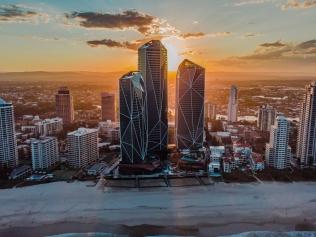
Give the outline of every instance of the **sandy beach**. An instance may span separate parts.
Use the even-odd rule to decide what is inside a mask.
[[[135,189],[109,189],[103,190],[97,187],[91,187],[90,182],[78,182],[72,183],[59,182],[21,188],[0,190],[0,236],[41,236],[72,232],[105,232],[138,236],[158,234],[188,235],[195,236],[214,236],[232,234],[248,231],[268,230],[277,231],[316,230],[316,183],[309,182],[287,183],[264,183],[232,184],[218,183],[208,186],[161,188]]]

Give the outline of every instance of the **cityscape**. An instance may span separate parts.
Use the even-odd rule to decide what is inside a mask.
[[[144,36],[141,40],[119,42],[109,39],[86,41],[86,46],[94,50],[104,47],[108,48],[106,71],[99,71],[99,66],[91,70],[72,69],[66,56],[52,63],[58,70],[52,69],[45,60],[34,70],[32,60],[39,60],[38,52],[29,55],[30,60],[26,67],[14,63],[10,64],[11,56],[2,56],[4,63],[0,63],[0,203],[0,236],[231,236],[314,236],[316,232],[315,206],[316,162],[316,42],[314,34],[309,35],[315,19],[315,2],[310,0],[302,1],[267,1],[235,1],[227,0],[223,7],[245,8],[263,4],[268,9],[274,4],[283,11],[306,11],[306,28],[299,29],[308,36],[300,38],[301,43],[287,43],[281,40],[260,43],[253,55],[234,57],[213,61],[202,59],[209,52],[201,42],[200,46],[205,52],[198,53],[191,51],[175,53],[176,47],[168,41],[174,37],[181,42],[204,37],[217,38],[234,34],[229,31],[205,34],[201,32],[184,33],[164,19],[134,10],[125,10],[118,13],[88,10],[84,13],[85,2],[79,10],[64,14],[63,23],[69,32],[75,32],[78,27],[88,28],[87,33],[95,37],[103,30],[110,29],[117,33],[133,30]],[[42,3],[14,4],[0,1],[0,34],[7,32],[7,23],[19,28],[22,24],[34,24],[36,28],[44,24],[51,28],[51,18],[46,24],[42,18],[50,18],[53,9],[74,7],[73,2],[63,5],[46,1]],[[200,0],[202,5],[221,8],[217,4]],[[128,50],[126,58],[113,50]],[[56,43],[57,39],[45,40],[45,44]],[[125,0],[110,4],[125,6]],[[88,66],[93,58],[86,54]],[[200,21],[196,20],[192,24],[198,27]],[[108,1],[94,1],[102,5]],[[261,57],[267,57],[260,66]],[[34,30],[45,33],[44,28]],[[169,6],[164,0],[161,6]],[[237,60],[253,60],[245,63]],[[252,69],[244,69],[252,63]],[[212,68],[216,63],[218,70]]]

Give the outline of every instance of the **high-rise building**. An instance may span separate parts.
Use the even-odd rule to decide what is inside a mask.
[[[98,129],[79,128],[78,130],[71,132],[67,134],[68,146],[68,161],[71,167],[76,168],[81,168],[85,167],[90,163],[96,161],[98,158]]]
[[[288,144],[289,140],[289,121],[282,115],[278,115],[274,123],[275,124],[271,126],[270,135],[270,141],[266,146],[266,162],[268,166],[273,167],[277,169],[284,169],[289,167],[290,165],[291,153],[291,149]]]
[[[177,147],[180,149],[196,149],[201,148],[203,143],[204,119],[204,102],[205,80],[205,69],[202,67],[186,59],[179,65],[177,74],[176,83],[176,117],[175,121],[176,141]]]
[[[146,94],[146,119],[148,143],[148,153],[156,153],[167,151],[168,131],[168,110],[167,93],[168,95],[167,86],[167,50],[159,40],[151,40],[138,49],[138,66],[144,80]]]
[[[74,113],[73,98],[71,94],[69,89],[66,87],[61,87],[55,97],[56,101],[56,113],[57,117],[59,117],[63,119],[63,123],[65,124],[69,124],[73,122],[74,120]]]
[[[230,91],[228,106],[228,115],[227,120],[230,122],[237,122],[238,108],[238,90],[236,86],[234,85],[232,85]]]
[[[147,136],[146,131],[145,104],[146,95],[145,92],[145,87],[143,79],[141,73],[137,72],[129,72],[121,77],[119,81],[120,105],[120,130],[121,152],[122,164],[139,164],[144,162],[146,158],[147,144],[146,140]]]
[[[33,139],[31,142],[32,164],[32,169],[35,170],[46,170],[52,167],[59,161],[58,148],[58,142],[56,137],[41,137],[38,139]]]
[[[216,104],[209,103],[205,103],[204,108],[205,109],[204,114],[205,118],[211,120],[215,120],[216,118],[217,112],[217,108]]]
[[[41,136],[49,136],[56,135],[62,131],[63,129],[63,122],[62,118],[60,118],[56,117],[56,118],[49,119],[45,119],[34,124],[36,129],[36,133],[40,135]]]
[[[113,122],[115,122],[115,95],[110,93],[105,92],[101,94],[101,109],[102,121],[105,121],[110,120]]]
[[[258,128],[262,131],[269,132],[272,125],[274,125],[274,123],[276,116],[276,109],[271,106],[267,105],[264,105],[259,108],[258,113],[257,124]]]
[[[301,105],[300,123],[298,129],[297,145],[296,152],[296,156],[300,161],[301,167],[307,167],[316,166],[316,130],[315,132],[316,126],[316,82],[313,82],[305,87],[305,93],[303,101]]]
[[[16,141],[15,132],[14,109],[12,103],[8,103],[2,99],[0,97],[0,167],[8,167],[12,168],[18,165],[18,160],[17,145]]]

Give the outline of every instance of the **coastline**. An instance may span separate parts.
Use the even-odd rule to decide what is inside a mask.
[[[76,182],[72,183],[58,182],[13,189],[0,190],[0,236],[38,236],[58,234],[67,232],[108,232],[120,234],[133,234],[130,236],[141,236],[141,233],[154,234],[168,234],[202,236],[214,236],[232,234],[248,231],[268,230],[273,231],[316,230],[316,186],[314,182],[285,183],[271,182],[262,184],[258,183],[217,183],[207,186],[200,186],[138,189],[110,188],[103,190],[98,187],[90,187],[91,182]]]

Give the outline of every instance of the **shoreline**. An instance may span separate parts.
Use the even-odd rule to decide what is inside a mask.
[[[268,230],[277,231],[312,230],[316,231],[316,187],[314,182],[287,183],[273,182],[261,184],[257,183],[217,183],[207,186],[202,186],[155,188],[138,189],[110,188],[103,190],[97,187],[89,187],[89,182],[78,182],[70,183],[60,182],[14,189],[0,190],[0,236],[42,236],[35,233],[56,234],[68,232],[97,232],[126,233],[132,236],[140,236],[140,231],[151,235],[156,233],[183,235],[190,232],[193,236],[213,236],[231,234],[248,231]]]

